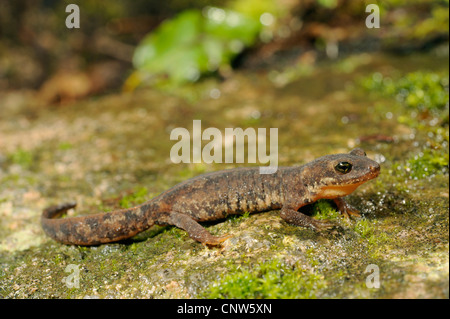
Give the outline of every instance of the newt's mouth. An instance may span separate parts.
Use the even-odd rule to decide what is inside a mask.
[[[359,178],[353,180],[348,183],[338,185],[334,184],[323,186],[320,190],[318,194],[321,198],[326,198],[331,199],[346,196],[350,194],[357,188],[361,185],[368,181],[377,177],[380,173],[380,167],[377,163],[377,165],[373,165],[369,166],[369,173],[364,175]]]
[[[380,173],[380,171],[381,169],[379,164],[375,162],[376,164],[377,165],[373,165],[369,166],[370,173],[367,176],[366,182],[367,181],[377,177]]]
[[[356,187],[362,184],[363,183],[375,178],[380,174],[380,166],[377,162],[376,164],[378,165],[372,165],[368,167],[369,171],[368,173],[362,176],[361,177],[361,178],[356,179],[350,184],[353,185],[357,184],[357,186]]]

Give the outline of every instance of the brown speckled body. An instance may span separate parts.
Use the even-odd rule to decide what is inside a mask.
[[[239,168],[205,174],[187,180],[171,188],[148,202],[133,208],[86,216],[61,219],[53,219],[76,205],[72,203],[50,207],[43,212],[41,221],[44,231],[51,237],[65,244],[94,245],[116,241],[131,237],[155,224],[164,225],[174,225],[187,231],[191,238],[209,245],[218,245],[230,236],[217,237],[212,235],[197,222],[211,221],[225,218],[229,215],[247,212],[260,212],[281,209],[281,217],[291,223],[320,230],[334,226],[326,221],[320,221],[298,212],[299,208],[322,198],[333,199],[341,211],[346,214],[355,212],[340,198],[349,194],[361,184],[378,176],[380,169],[379,164],[367,158],[361,149],[356,149],[347,154],[339,154],[324,156],[302,166],[296,167],[280,167],[275,174],[260,174],[259,168]],[[350,172],[342,173],[336,170],[336,165],[343,162],[352,164]]]

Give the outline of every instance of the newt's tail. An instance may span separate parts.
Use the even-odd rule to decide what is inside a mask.
[[[59,219],[54,219],[76,206],[76,202],[72,202],[49,207],[43,211],[41,218],[41,225],[46,234],[55,240],[64,244],[83,245],[95,245],[117,241],[132,237],[154,225],[150,212],[154,209],[150,203],[145,203],[139,206],[128,209],[119,210],[111,212],[84,216]]]

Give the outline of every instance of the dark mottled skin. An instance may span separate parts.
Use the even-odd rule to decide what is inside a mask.
[[[213,236],[197,222],[212,221],[225,218],[229,215],[251,212],[260,212],[280,209],[280,216],[289,223],[319,230],[330,228],[335,225],[327,221],[319,221],[298,211],[299,208],[323,198],[334,200],[341,212],[347,217],[349,213],[357,215],[357,211],[350,206],[341,198],[351,193],[361,184],[378,176],[380,167],[378,163],[366,157],[365,152],[360,149],[354,149],[348,154],[337,154],[324,156],[302,166],[296,167],[279,167],[275,174],[260,174],[259,168],[239,168],[215,172],[195,177],[176,185],[148,202],[133,208],[86,216],[61,219],[54,219],[69,209],[75,207],[74,202],[44,209],[41,220],[44,231],[55,240],[66,244],[87,245],[96,245],[129,238],[147,229],[153,225],[174,225],[185,230],[191,238],[208,245],[217,245],[231,236]],[[351,163],[351,171],[343,173],[335,168],[341,162]]]

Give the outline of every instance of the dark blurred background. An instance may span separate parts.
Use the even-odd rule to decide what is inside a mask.
[[[76,1],[81,13],[79,30],[65,28],[66,6],[74,1],[38,0],[0,1],[0,92],[15,90],[32,90],[45,103],[58,103],[125,89],[132,89],[144,85],[158,86],[159,81],[147,81],[152,72],[169,81],[177,76],[176,70],[180,70],[193,59],[197,70],[191,81],[201,80],[204,75],[221,77],[232,69],[264,69],[294,63],[300,59],[312,64],[325,59],[336,59],[343,55],[363,51],[387,51],[404,55],[414,51],[425,51],[448,41],[448,14],[449,0],[437,1],[419,0],[414,1],[388,0],[379,4],[381,29],[368,29],[365,25],[367,1],[327,0],[316,1],[308,0],[209,0],[138,1],[115,0],[106,2],[98,0]],[[185,35],[186,29],[182,23],[169,23],[165,30],[161,31],[161,24],[170,21],[181,21],[180,17],[185,11],[194,11],[204,13],[202,19],[220,18],[223,11],[228,15],[236,13],[245,18],[242,22],[242,31],[238,36],[245,36],[245,40],[239,39],[243,45],[233,48],[236,31],[231,25],[220,25],[220,30],[208,28],[212,21],[192,21],[198,28]],[[179,59],[174,55],[169,58],[159,56],[171,51],[187,50]],[[147,58],[157,62],[159,69],[147,62],[145,55],[152,50],[157,54]],[[141,62],[132,61],[138,47],[144,54]],[[220,8],[209,17],[205,8]],[[187,38],[192,40],[183,47],[178,44]],[[217,61],[212,65],[210,55],[214,53]],[[172,69],[164,74],[164,62]],[[136,71],[145,71],[148,76],[136,75]],[[200,43],[203,39],[209,39],[208,46]],[[159,32],[160,40],[150,36]],[[168,34],[174,34],[180,37],[171,39]],[[185,23],[189,23],[191,17],[185,16]],[[254,32],[246,34],[251,25]]]

